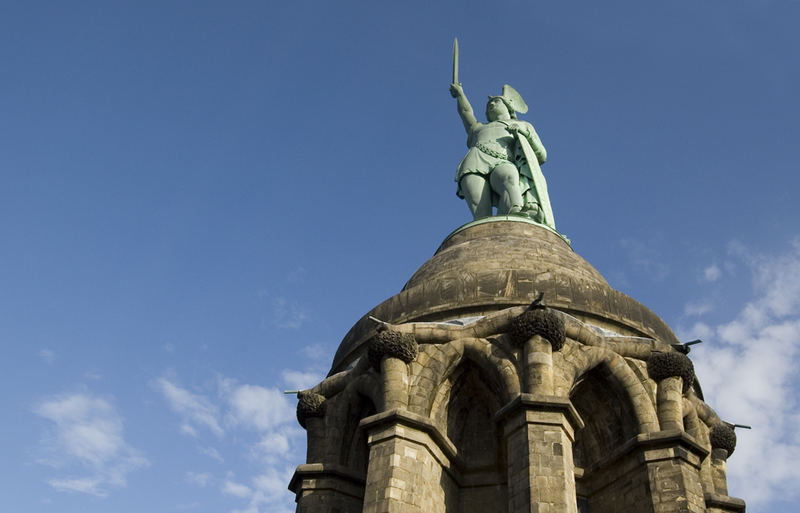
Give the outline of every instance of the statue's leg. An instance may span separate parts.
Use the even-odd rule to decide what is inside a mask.
[[[519,212],[522,208],[523,202],[519,186],[519,173],[517,169],[513,164],[504,162],[495,167],[492,171],[490,178],[491,187],[498,195],[500,199],[498,206],[498,215],[502,215]]]
[[[476,219],[491,216],[492,212],[491,193],[492,192],[489,183],[484,176],[477,174],[466,174],[461,179],[459,183],[461,191],[475,220]]]

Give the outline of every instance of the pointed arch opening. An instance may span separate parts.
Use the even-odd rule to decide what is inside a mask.
[[[502,406],[497,384],[487,376],[485,371],[469,358],[464,358],[451,377],[451,387],[447,404],[446,434],[457,449],[459,470],[458,485],[457,512],[491,510],[498,504],[504,504],[507,499],[506,474],[506,458],[498,427],[493,418]]]
[[[641,501],[637,494],[648,494],[647,490],[633,475],[626,479],[611,479],[608,470],[609,458],[628,441],[636,437],[640,430],[640,423],[629,393],[612,371],[607,362],[602,362],[578,378],[570,392],[570,399],[586,425],[576,433],[573,445],[573,455],[576,472],[576,491],[581,513],[613,513],[621,510],[635,512],[647,505],[650,501]],[[620,496],[632,498],[629,504],[621,505],[618,500]],[[632,491],[616,490],[621,486],[637,487]]]

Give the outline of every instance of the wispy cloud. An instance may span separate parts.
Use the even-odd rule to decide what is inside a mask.
[[[793,471],[800,458],[800,415],[796,414],[800,400],[800,387],[796,381],[798,370],[796,362],[800,353],[800,243],[795,242],[789,251],[779,255],[760,255],[743,249],[741,245],[733,246],[735,254],[745,261],[752,274],[752,291],[750,299],[733,319],[713,327],[698,322],[690,331],[705,332],[706,344],[698,347],[694,357],[695,366],[707,400],[723,418],[729,421],[753,425],[753,431],[739,431],[739,444],[728,466],[729,488],[732,494],[743,496],[752,507],[780,496],[791,502],[800,496],[800,475]],[[759,469],[759,479],[752,479],[753,468]]]
[[[302,390],[310,388],[319,383],[324,377],[324,373],[313,371],[307,371],[287,370],[289,369],[282,371],[283,382],[291,389]]]
[[[272,299],[271,309],[272,311],[272,321],[274,325],[280,328],[291,329],[296,329],[303,325],[309,318],[309,314],[297,301],[288,299],[280,296]]]
[[[291,510],[281,510],[278,504],[292,504],[286,487],[296,462],[290,461],[303,432],[296,423],[294,403],[277,388],[244,383],[222,376],[217,376],[217,394],[200,395],[192,393],[166,378],[155,380],[154,386],[167,400],[173,410],[181,417],[182,425],[201,441],[212,433],[221,439],[229,439],[234,442],[233,446],[244,450],[240,455],[257,461],[261,473],[249,479],[238,479],[230,472],[222,480],[215,480],[209,473],[198,473],[193,469],[185,474],[186,481],[199,486],[216,485],[222,494],[241,500],[247,506],[239,512],[260,513]],[[223,455],[214,447],[198,447],[201,452],[223,463]],[[236,457],[225,454],[224,461],[235,461]],[[229,446],[222,443],[222,448]]]
[[[222,487],[222,492],[226,494],[241,498],[249,498],[253,493],[252,489],[245,485],[228,479],[224,483]]]
[[[314,344],[303,347],[301,351],[303,355],[310,359],[315,360],[328,360],[331,352],[327,347],[321,344]]]
[[[647,276],[654,281],[663,281],[667,276],[669,272],[668,266],[664,262],[661,254],[657,251],[653,245],[647,244],[639,240],[630,238],[623,238],[620,242],[621,246],[626,253],[634,270],[642,274]]]
[[[226,419],[233,425],[261,431],[271,430],[294,419],[294,410],[290,405],[285,395],[276,388],[267,388],[255,385],[236,385],[230,382],[227,386],[227,397],[229,409]]]
[[[684,307],[684,312],[683,312],[685,316],[700,316],[706,314],[710,312],[714,309],[714,305],[711,301],[706,299],[707,300],[703,300],[688,302]]]
[[[702,273],[702,277],[703,281],[708,282],[714,282],[720,279],[722,275],[722,270],[719,266],[715,264],[711,264],[711,265],[703,269]]]
[[[212,478],[211,474],[207,472],[198,473],[190,471],[186,472],[184,480],[188,483],[202,487],[207,486],[210,482]]]
[[[291,446],[290,439],[294,436],[303,433],[295,429],[284,429],[286,430],[272,432],[264,434],[260,441],[253,445],[251,451],[250,455],[253,459],[269,466],[272,466],[291,456]]]
[[[42,360],[46,363],[48,364],[52,364],[55,360],[55,353],[51,350],[44,348],[39,351],[39,355]]]
[[[290,513],[294,510],[286,506],[282,507],[286,484],[291,477],[292,469],[288,467],[280,470],[272,468],[252,478],[249,486],[239,482],[233,481],[232,477],[225,481],[222,488],[223,493],[247,500],[246,508],[233,510],[232,513],[264,513],[268,511],[272,513]]]
[[[47,435],[43,437],[41,446],[44,456],[39,462],[82,475],[53,478],[47,482],[57,490],[85,493],[98,496],[106,496],[110,487],[125,487],[128,473],[149,464],[148,460],[138,451],[127,444],[124,439],[123,420],[109,400],[86,393],[75,393],[51,397],[40,402],[34,409],[35,414],[53,423]]]
[[[202,395],[194,394],[163,377],[154,381],[153,385],[164,397],[172,409],[182,417],[181,432],[191,436],[198,436],[197,427],[206,428],[218,436],[222,436],[224,432],[218,421],[218,411],[215,405]]]
[[[287,282],[291,283],[295,283],[302,282],[305,277],[307,273],[306,269],[302,267],[297,267],[297,268],[287,273],[286,278]]]
[[[213,447],[198,447],[199,452],[221,463],[224,462],[224,459],[217,449]]]

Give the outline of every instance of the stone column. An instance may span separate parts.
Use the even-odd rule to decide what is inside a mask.
[[[709,433],[709,437],[712,449],[711,468],[712,466],[712,478],[714,486],[714,493],[727,496],[728,492],[727,488],[726,467],[727,458],[732,454],[735,449],[736,443],[736,437],[734,429],[726,424],[722,423],[713,427]]]
[[[661,431],[674,430],[683,431],[683,400],[682,395],[692,386],[694,379],[694,371],[692,363],[686,355],[675,351],[671,352],[660,352],[654,351],[648,359],[647,366],[649,376],[657,382],[657,413]]]
[[[653,513],[705,513],[705,500],[700,477],[701,462],[709,453],[683,432],[661,432],[638,436],[643,458],[646,466],[650,492],[653,502]]]
[[[408,405],[408,368],[406,363],[402,360],[398,358],[386,356],[381,360],[381,368],[383,391],[383,410],[389,410],[399,408],[406,408]]]
[[[728,452],[726,449],[718,448],[713,448],[711,455],[712,479],[714,487],[714,493],[722,495],[728,495],[726,475],[726,461],[728,456]]]
[[[458,487],[453,476],[456,449],[426,418],[404,410],[391,410],[363,419],[359,426],[367,430],[370,454],[365,488],[363,513],[424,513],[450,511],[458,502]]]
[[[657,413],[661,430],[684,430],[683,422],[682,393],[682,378],[679,376],[670,376],[659,381],[657,385]]]
[[[513,319],[511,329],[512,340],[517,344],[522,346],[524,365],[524,391],[530,394],[536,394],[549,396],[554,394],[552,351],[558,351],[563,347],[565,340],[565,326],[562,316],[538,303],[536,306]]]
[[[326,408],[326,398],[319,394],[313,393],[309,391],[302,391],[297,393],[298,401],[296,416],[301,426],[307,430],[307,462],[319,462],[323,460],[324,452],[326,445],[326,437],[324,416]]]
[[[324,396],[308,391],[300,391],[298,395],[297,418],[299,422],[308,432],[307,457],[308,464],[299,465],[288,487],[296,494],[297,513],[324,513],[337,511],[360,511],[364,492],[364,478],[352,470],[340,465],[324,463],[326,446],[326,427],[325,418],[327,401]]]
[[[552,347],[550,343],[539,335],[535,335],[525,342],[524,347],[525,375],[525,391],[532,394],[553,395],[553,370]]]
[[[582,428],[583,424],[576,411],[568,399],[544,395],[522,394],[498,412],[497,419],[501,424],[508,457],[508,492],[509,502],[507,512],[512,513],[577,513],[572,446],[574,439],[574,430]]]
[[[415,359],[418,353],[418,345],[413,335],[389,330],[385,330],[376,334],[371,341],[368,350],[368,358],[375,369],[381,372],[382,382],[382,396],[383,404],[377,406],[380,411],[408,407],[408,369],[407,364]]]
[[[745,503],[740,499],[728,496],[726,473],[726,465],[727,459],[734,452],[736,444],[736,436],[733,428],[725,423],[720,423],[710,430],[709,437],[712,449],[711,460],[712,479],[714,487],[714,493],[705,493],[705,502],[708,513],[745,513]]]

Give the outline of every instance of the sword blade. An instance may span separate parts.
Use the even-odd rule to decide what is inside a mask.
[[[453,51],[453,65],[452,84],[458,84],[458,82],[459,53],[458,42],[457,38],[458,37],[454,38]]]

